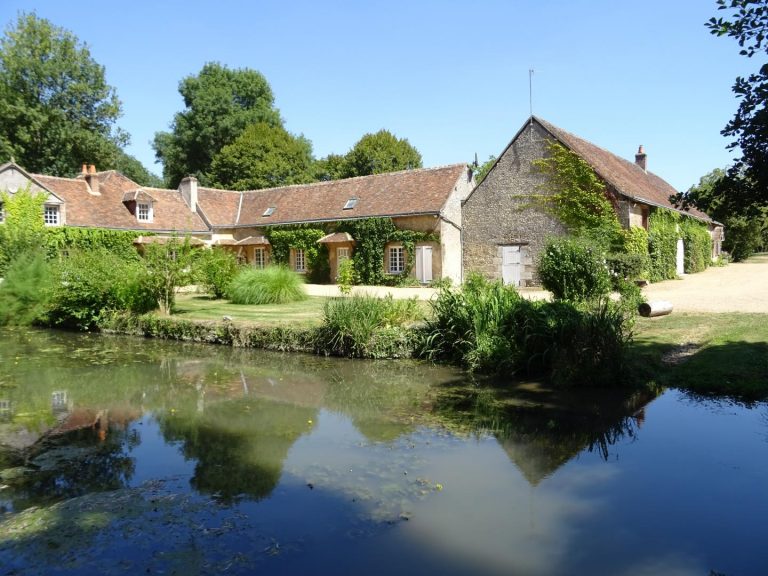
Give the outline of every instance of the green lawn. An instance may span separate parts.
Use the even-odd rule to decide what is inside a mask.
[[[221,299],[213,299],[209,296],[192,294],[178,294],[176,300],[173,315],[181,318],[193,320],[222,320],[224,316],[230,317],[233,322],[244,322],[267,326],[289,323],[295,325],[304,326],[319,325],[322,320],[324,302],[328,299],[321,297],[312,297],[303,301],[285,304],[273,305],[237,305]]]
[[[638,320],[636,335],[630,351],[630,360],[637,377],[654,380],[661,384],[689,389],[695,392],[732,395],[747,399],[768,398],[768,314],[673,314],[665,317]]]

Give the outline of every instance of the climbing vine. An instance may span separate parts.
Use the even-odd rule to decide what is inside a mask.
[[[265,234],[271,245],[271,257],[273,262],[277,264],[288,265],[291,249],[300,249],[304,250],[310,281],[315,282],[326,282],[330,274],[327,247],[316,242],[326,234],[326,230],[308,225],[293,225],[291,226],[277,226],[268,228]]]
[[[691,273],[702,272],[711,264],[712,246],[712,239],[705,224],[690,218],[682,218],[680,229],[685,246],[685,273]]]
[[[555,141],[548,141],[548,156],[533,162],[534,167],[547,177],[544,193],[530,196],[533,202],[562,222],[571,233],[577,236],[588,237],[606,249],[618,241],[621,227],[612,204],[607,196],[604,182],[599,178],[590,165],[574,153]]]
[[[49,258],[54,258],[64,250],[75,249],[93,250],[103,248],[117,255],[126,260],[138,261],[140,258],[133,244],[134,240],[141,235],[152,235],[145,232],[96,228],[79,228],[62,226],[46,228],[46,247]]]
[[[650,261],[650,280],[654,282],[677,278],[676,266],[677,242],[679,237],[678,226],[680,219],[679,214],[665,209],[657,208],[650,214],[648,222],[648,241]]]
[[[368,218],[359,220],[341,222],[338,227],[339,231],[348,232],[356,241],[353,257],[354,269],[358,280],[361,284],[378,285],[388,284],[407,283],[414,264],[415,247],[418,242],[437,242],[440,238],[434,233],[398,229],[394,224],[391,218]],[[394,276],[386,273],[384,268],[386,243],[399,242],[404,247],[405,267],[404,273]]]

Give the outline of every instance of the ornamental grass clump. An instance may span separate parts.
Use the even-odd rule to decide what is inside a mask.
[[[472,275],[460,290],[443,289],[432,303],[432,316],[425,329],[420,351],[421,355],[432,360],[446,360],[465,367],[471,371],[509,376],[514,374],[541,375],[560,385],[606,386],[621,382],[624,349],[631,335],[630,315],[621,305],[604,298],[589,302],[576,302],[564,300],[534,302],[522,298],[513,288]]]
[[[235,276],[228,288],[227,293],[231,302],[235,304],[249,304],[253,305],[266,304],[281,304],[303,300],[307,298],[303,285],[303,277],[284,266],[269,266],[263,269],[251,268],[244,269]]]
[[[384,298],[367,295],[354,296],[332,299],[327,301],[324,308],[323,324],[318,346],[325,352],[342,356],[376,358],[410,356],[412,352],[412,334],[403,326],[418,319],[421,313],[416,299],[396,300],[390,295]]]

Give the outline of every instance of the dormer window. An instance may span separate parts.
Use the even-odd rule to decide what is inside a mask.
[[[346,202],[343,208],[344,210],[348,210],[354,208],[358,202],[358,198],[356,197],[352,197]]]
[[[44,221],[45,225],[51,225],[49,226],[59,225],[60,221],[60,213],[58,205],[44,205]]]
[[[264,212],[262,216],[265,217],[271,216],[274,212],[276,209],[276,207],[268,207]]]
[[[152,208],[152,204],[148,202],[138,202],[136,208],[137,221],[142,222],[152,222],[153,212]]]

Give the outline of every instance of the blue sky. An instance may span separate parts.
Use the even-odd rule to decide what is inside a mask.
[[[426,167],[498,156],[529,115],[529,69],[533,67],[533,113],[622,157],[632,159],[640,143],[648,154],[648,168],[679,189],[686,189],[712,168],[727,166],[734,157],[720,131],[738,107],[731,90],[735,77],[757,69],[763,61],[739,56],[736,41],[712,36],[702,24],[717,12],[714,0],[504,0],[272,1],[171,1],[3,0],[4,26],[13,22],[18,11],[32,11],[71,31],[88,45],[124,104],[119,125],[131,134],[130,152],[154,172],[161,173],[150,144],[155,132],[168,129],[174,114],[184,106],[176,88],[183,77],[197,73],[205,62],[217,61],[234,68],[247,67],[261,71],[269,81],[287,128],[312,140],[315,156],[346,152],[363,134],[385,128],[410,141],[421,153]]]

